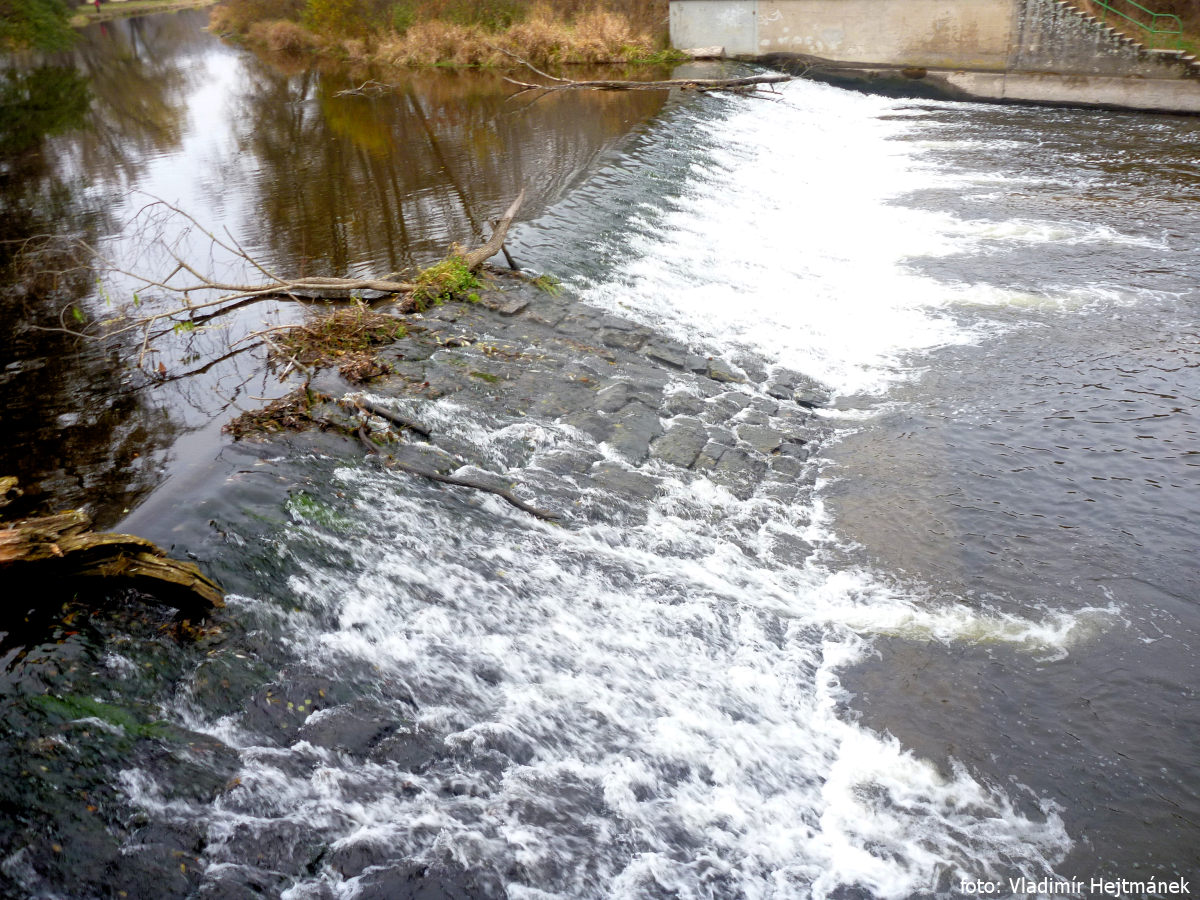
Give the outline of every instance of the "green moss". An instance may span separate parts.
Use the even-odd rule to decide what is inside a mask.
[[[492,384],[499,382],[501,379],[499,376],[489,373],[477,371],[470,371],[470,376],[478,378]]]
[[[561,292],[561,281],[554,276],[549,274],[542,274],[532,280],[533,286],[547,294],[553,296],[558,296]]]
[[[628,48],[631,54],[628,58],[632,62],[649,65],[676,65],[692,61],[691,57],[676,49],[669,47],[648,55],[637,55],[637,48]]]
[[[417,287],[412,296],[419,310],[455,299],[483,286],[479,280],[460,257],[452,256],[421,271],[416,280]]]
[[[350,520],[334,511],[331,507],[307,493],[300,493],[290,497],[285,506],[293,516],[334,531],[345,532],[351,530],[352,524]]]
[[[170,730],[169,724],[161,720],[143,722],[132,710],[80,695],[68,695],[61,697],[45,694],[30,698],[30,704],[48,714],[69,721],[90,718],[98,719],[112,726],[120,727],[129,738],[159,738],[167,736]]]

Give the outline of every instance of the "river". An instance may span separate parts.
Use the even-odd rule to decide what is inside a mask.
[[[219,434],[236,407],[284,390],[252,357],[165,384],[129,370],[137,345],[104,352],[43,331],[19,338],[4,361],[5,467],[31,486],[30,509],[86,501],[104,524],[123,526],[198,557],[232,592],[216,633],[181,642],[121,601],[90,622],[56,621],[5,642],[2,887],[13,896],[546,897],[889,897],[1012,895],[1008,878],[1081,880],[1063,895],[1091,896],[1090,879],[1191,879],[1200,874],[1200,566],[1200,329],[1200,119],[887,99],[794,81],[773,100],[655,95],[552,97],[516,111],[495,77],[424,73],[379,96],[337,96],[358,79],[261,61],[200,31],[201,13],[111,22],[72,57],[37,69],[77,104],[24,141],[4,170],[6,238],[53,228],[86,235],[121,260],[140,260],[142,190],[229,231],[271,263],[329,275],[419,265],[478,235],[522,184],[533,194],[508,245],[520,262],[563,279],[567,305],[627,319],[746,373],[728,409],[682,376],[664,387],[666,427],[693,415],[757,428],[776,405],[765,387],[786,370],[820,383],[813,447],[792,490],[743,489],[602,443],[567,417],[515,417],[446,397],[419,410],[481,460],[541,484],[583,459],[654,482],[635,509],[599,482],[573,485],[579,508],[558,528],[488,503],[465,504],[313,441],[255,450]],[[6,300],[5,325],[53,322],[67,302],[96,317],[111,299],[86,279]],[[220,341],[162,357],[169,372]],[[229,328],[262,327],[258,311]]]

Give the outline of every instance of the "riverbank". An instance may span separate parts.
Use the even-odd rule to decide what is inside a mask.
[[[642,4],[613,2],[587,5],[578,3],[553,6],[515,1],[505,4],[471,3],[400,3],[375,12],[366,4],[348,6],[316,2],[267,9],[251,0],[226,0],[213,11],[211,29],[217,34],[276,52],[331,58],[374,66],[383,70],[425,66],[511,68],[519,65],[513,55],[539,66],[582,64],[670,63],[688,58],[670,48],[665,0]]]
[[[105,0],[98,9],[94,4],[82,4],[74,11],[71,21],[72,27],[80,28],[90,24],[121,18],[171,12],[188,9],[197,9],[212,6],[219,0]]]

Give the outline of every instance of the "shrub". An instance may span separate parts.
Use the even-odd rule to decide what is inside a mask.
[[[392,5],[390,10],[389,23],[394,31],[402,35],[416,22],[417,12],[412,3],[397,3]]]
[[[273,52],[282,53],[300,54],[313,51],[318,45],[317,37],[297,23],[285,20],[276,20],[256,23],[250,26],[248,36],[253,42],[263,45]]]
[[[247,33],[252,24],[276,20],[299,21],[304,8],[304,0],[227,0],[213,10],[210,17],[210,29],[219,32]]]
[[[303,16],[303,24],[318,35],[352,35],[365,33],[368,25],[367,11],[361,0],[306,0]]]

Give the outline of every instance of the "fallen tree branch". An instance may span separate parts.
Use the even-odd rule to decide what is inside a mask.
[[[182,220],[187,229],[201,230],[214,248],[239,265],[266,278],[261,284],[224,279],[200,271],[176,252],[179,239],[169,246],[161,237],[152,245],[167,257],[173,268],[165,277],[132,270],[84,241],[75,244],[93,264],[109,274],[127,279],[135,285],[135,303],[140,292],[153,291],[178,297],[183,303],[144,315],[102,323],[103,335],[112,338],[136,332],[142,337],[139,360],[147,353],[151,343],[178,328],[193,329],[231,311],[262,301],[314,303],[356,302],[364,292],[380,294],[378,298],[407,295],[400,308],[408,313],[420,309],[431,286],[419,277],[411,282],[392,275],[380,277],[284,276],[257,259],[233,236],[221,237],[203,228],[195,218],[172,203],[156,199],[139,210],[139,217],[158,208]],[[489,239],[478,248],[457,252],[465,268],[476,272],[489,258],[502,250],[508,231],[525,196],[523,189],[495,226]],[[73,329],[64,322],[60,330],[82,337],[97,337],[84,328]]]
[[[524,199],[525,192],[523,188],[496,225],[490,238],[482,246],[463,255],[463,260],[466,267],[472,271],[477,271],[487,260],[500,251],[504,244],[508,230]]]
[[[32,598],[40,597],[48,584],[69,582],[82,578],[105,578],[142,590],[177,608],[186,616],[203,615],[222,605],[223,592],[217,584],[202,574],[194,564],[169,559],[164,551],[148,540],[130,535],[90,531],[92,519],[83,511],[76,510],[49,516],[15,521],[0,529],[0,572],[12,597],[23,590]]]
[[[783,74],[775,74],[713,79],[694,78],[653,81],[611,80],[592,80],[580,81],[554,76],[535,67],[527,60],[503,48],[489,44],[492,48],[512,58],[543,78],[548,79],[553,84],[541,84],[525,82],[504,76],[504,80],[523,88],[516,96],[530,90],[549,92],[580,89],[597,90],[667,90],[674,89],[703,92],[717,91],[743,93],[756,91],[759,86],[788,82],[794,80],[794,76]]]
[[[540,90],[548,92],[577,89],[608,90],[662,90],[677,89],[704,92],[713,91],[736,92],[747,92],[763,85],[783,83],[793,80],[793,76],[777,74],[724,79],[675,79],[659,81],[636,81],[602,80],[577,81],[557,79],[555,84],[547,85],[525,82],[506,77],[504,80],[528,90]]]
[[[387,464],[407,473],[445,484],[469,488],[496,495],[516,508],[545,521],[556,522],[560,516],[539,509],[524,501],[507,490],[472,479],[445,474],[406,463],[389,454],[384,453],[367,435],[365,426],[359,426],[357,433],[360,441],[368,451],[386,457]]]
[[[424,426],[414,420],[410,419],[395,411],[379,405],[363,398],[356,398],[353,402],[357,408],[372,415],[378,416],[402,428],[406,428],[419,434],[427,439],[431,437],[431,432]]]

